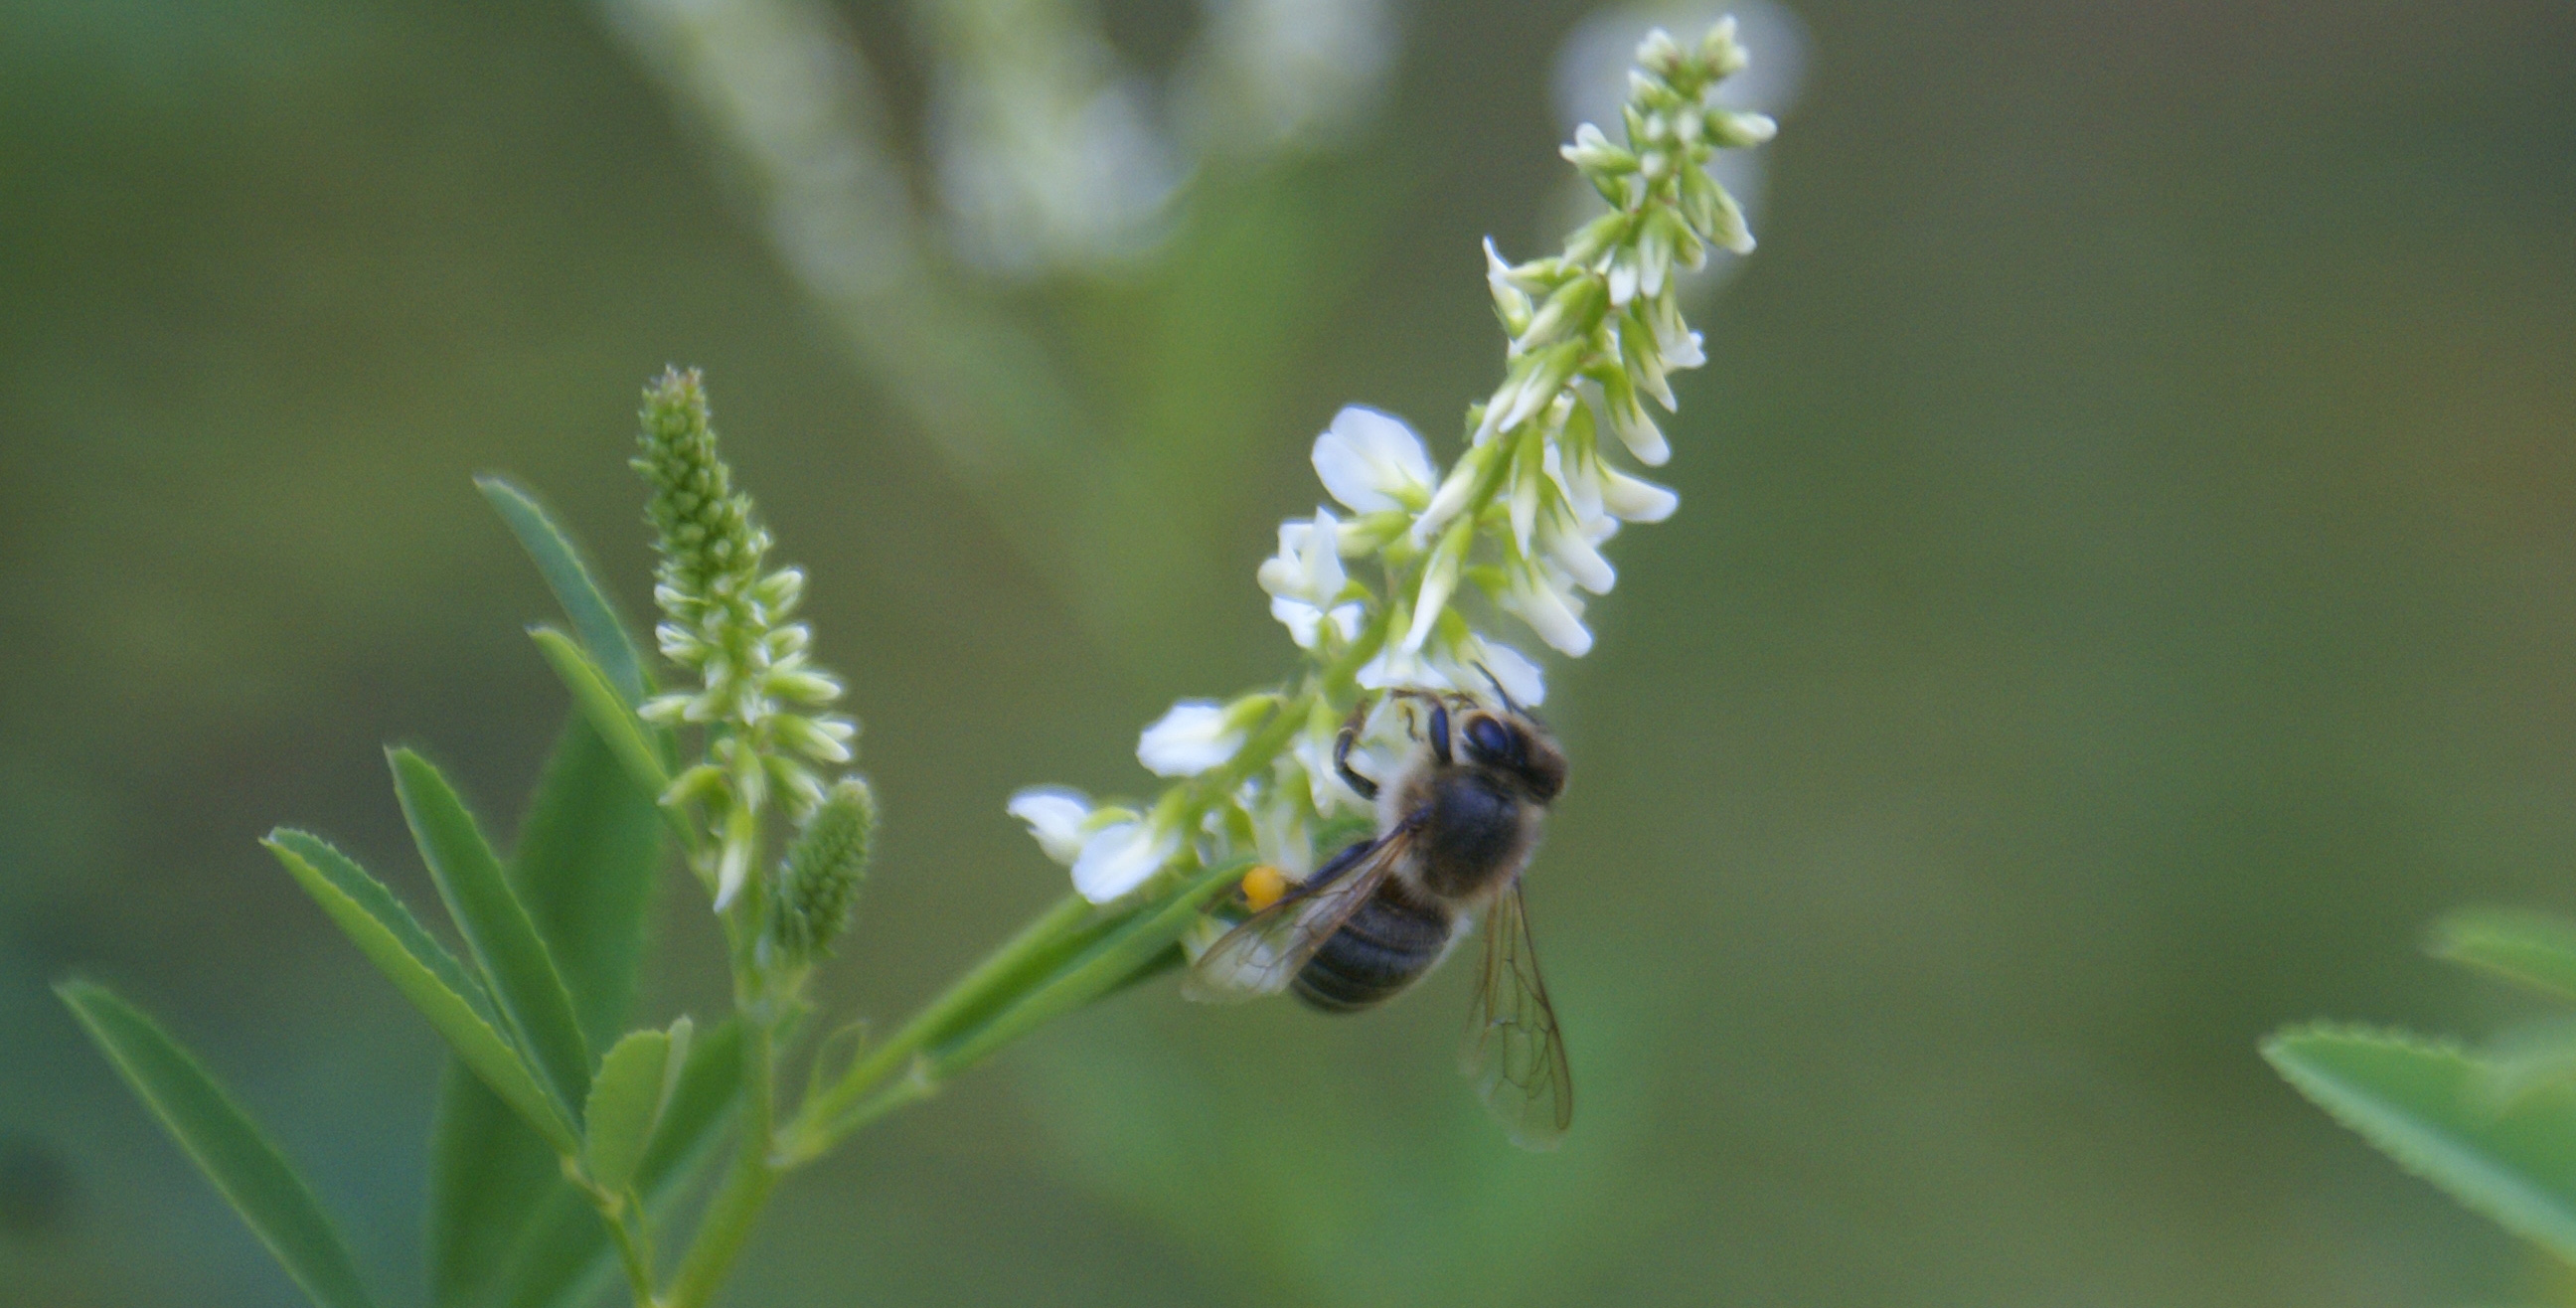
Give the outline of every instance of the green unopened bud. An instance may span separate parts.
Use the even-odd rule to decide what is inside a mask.
[[[1607,301],[1606,288],[1599,277],[1578,274],[1556,290],[1531,319],[1514,344],[1515,349],[1524,352],[1555,344],[1568,336],[1589,334],[1597,325]]]
[[[1633,229],[1634,215],[1614,210],[1587,223],[1569,238],[1563,258],[1564,263],[1582,268],[1591,268],[1599,260],[1626,240]]]
[[[819,958],[847,926],[864,878],[877,814],[872,792],[864,780],[850,776],[835,783],[806,820],[787,857],[772,912],[770,937],[782,960],[801,964]]]
[[[718,454],[701,375],[693,370],[671,369],[645,390],[639,454],[631,463],[653,489],[647,512],[660,536],[664,584],[687,596],[703,597],[719,589],[726,579],[748,584],[769,541],[752,520],[750,499],[732,489],[730,470]],[[739,571],[739,579],[722,576]]]

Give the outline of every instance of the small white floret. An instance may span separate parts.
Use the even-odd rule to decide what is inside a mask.
[[[1423,442],[1400,419],[1373,409],[1355,405],[1343,408],[1313,446],[1312,461],[1320,479],[1333,497],[1358,512],[1407,509],[1424,501],[1436,476]]]
[[[1070,866],[1082,852],[1085,838],[1084,827],[1092,815],[1092,805],[1082,793],[1061,787],[1031,787],[1014,793],[1007,806],[1007,813],[1024,821],[1048,858]]]
[[[1224,706],[1209,700],[1186,700],[1175,703],[1167,713],[1141,733],[1136,757],[1149,770],[1166,777],[1194,776],[1229,761],[1243,744],[1246,733],[1242,726],[1231,721]]]
[[[1092,832],[1072,866],[1071,875],[1077,891],[1093,903],[1108,903],[1132,891],[1156,873],[1178,853],[1181,843],[1180,832],[1166,830],[1148,819],[1118,821]]]

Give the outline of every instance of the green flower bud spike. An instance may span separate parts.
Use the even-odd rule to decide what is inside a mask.
[[[654,633],[662,654],[699,679],[699,688],[657,696],[641,707],[643,717],[667,725],[698,725],[708,729],[711,772],[692,772],[666,798],[666,803],[707,802],[720,841],[700,870],[721,912],[741,893],[753,868],[763,815],[775,798],[800,823],[824,801],[824,787],[813,765],[844,765],[854,757],[855,722],[825,712],[843,693],[840,682],[809,662],[810,630],[793,616],[804,592],[804,573],[794,568],[765,569],[772,540],[720,455],[699,373],[673,369],[646,389],[639,452],[632,464],[652,489],[647,511],[658,537],[657,604],[664,618]]]
[[[870,856],[877,811],[872,791],[863,779],[847,776],[830,787],[822,804],[809,815],[786,860],[770,920],[769,942],[780,964],[800,967],[822,959],[834,939],[848,926]]]

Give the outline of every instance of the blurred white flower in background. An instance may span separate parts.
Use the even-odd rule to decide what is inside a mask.
[[[1807,27],[1794,11],[1775,0],[1693,0],[1685,3],[1650,3],[1605,6],[1578,23],[1559,44],[1552,70],[1553,103],[1562,128],[1571,134],[1584,124],[1616,125],[1628,90],[1627,77],[1641,39],[1657,27],[1673,32],[1696,32],[1731,13],[1744,46],[1761,52],[1761,57],[1717,86],[1714,103],[1782,119],[1793,109],[1806,77],[1810,39]],[[1767,152],[1729,149],[1710,158],[1706,169],[1737,201],[1754,227],[1760,226]],[[1576,177],[1560,187],[1547,210],[1544,230],[1570,229],[1608,208],[1591,187]],[[1742,256],[1721,248],[1712,252],[1704,268],[1677,275],[1683,299],[1701,303],[1742,265]]]
[[[1345,146],[1376,116],[1401,52],[1393,0],[1202,0],[1201,23],[1166,87],[1129,68],[1106,37],[1095,0],[903,0],[931,90],[922,133],[932,196],[916,196],[853,23],[829,0],[596,0],[604,23],[659,85],[802,289],[971,490],[1000,506],[996,514],[1033,558],[1054,557],[1069,527],[1013,471],[1090,455],[1096,435],[1067,372],[1040,338],[969,290],[981,278],[1033,279],[1151,256],[1183,207],[1197,163],[1220,154],[1242,166]]]
[[[1108,265],[1146,252],[1158,242],[1183,169],[1145,111],[1147,95],[1108,42],[1091,7],[1071,0],[943,0],[920,9],[939,58],[929,110],[928,132],[939,193],[957,255],[988,271],[1019,275]]]
[[[1176,198],[1199,159],[1221,156],[1255,163],[1275,154],[1326,152],[1349,141],[1380,109],[1398,51],[1397,27],[1386,0],[1203,0],[1201,28],[1181,60],[1167,97],[1126,66],[1105,35],[1098,11],[1084,0],[931,0],[916,7],[938,62],[927,132],[952,246],[961,259],[987,272],[1020,277],[1098,269],[1149,254],[1168,231]],[[1158,121],[1150,106],[1168,104],[1171,121]]]
[[[1397,24],[1387,0],[1201,0],[1204,26],[1177,74],[1176,99],[1183,133],[1201,153],[1255,156],[1281,150],[1310,152],[1334,148],[1354,137],[1381,108],[1399,48]]]

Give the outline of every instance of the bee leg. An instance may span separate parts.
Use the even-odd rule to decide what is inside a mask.
[[[1348,786],[1363,799],[1374,802],[1380,790],[1378,783],[1360,774],[1350,767],[1348,760],[1371,706],[1371,700],[1363,696],[1337,734],[1333,756],[1334,770]]]

